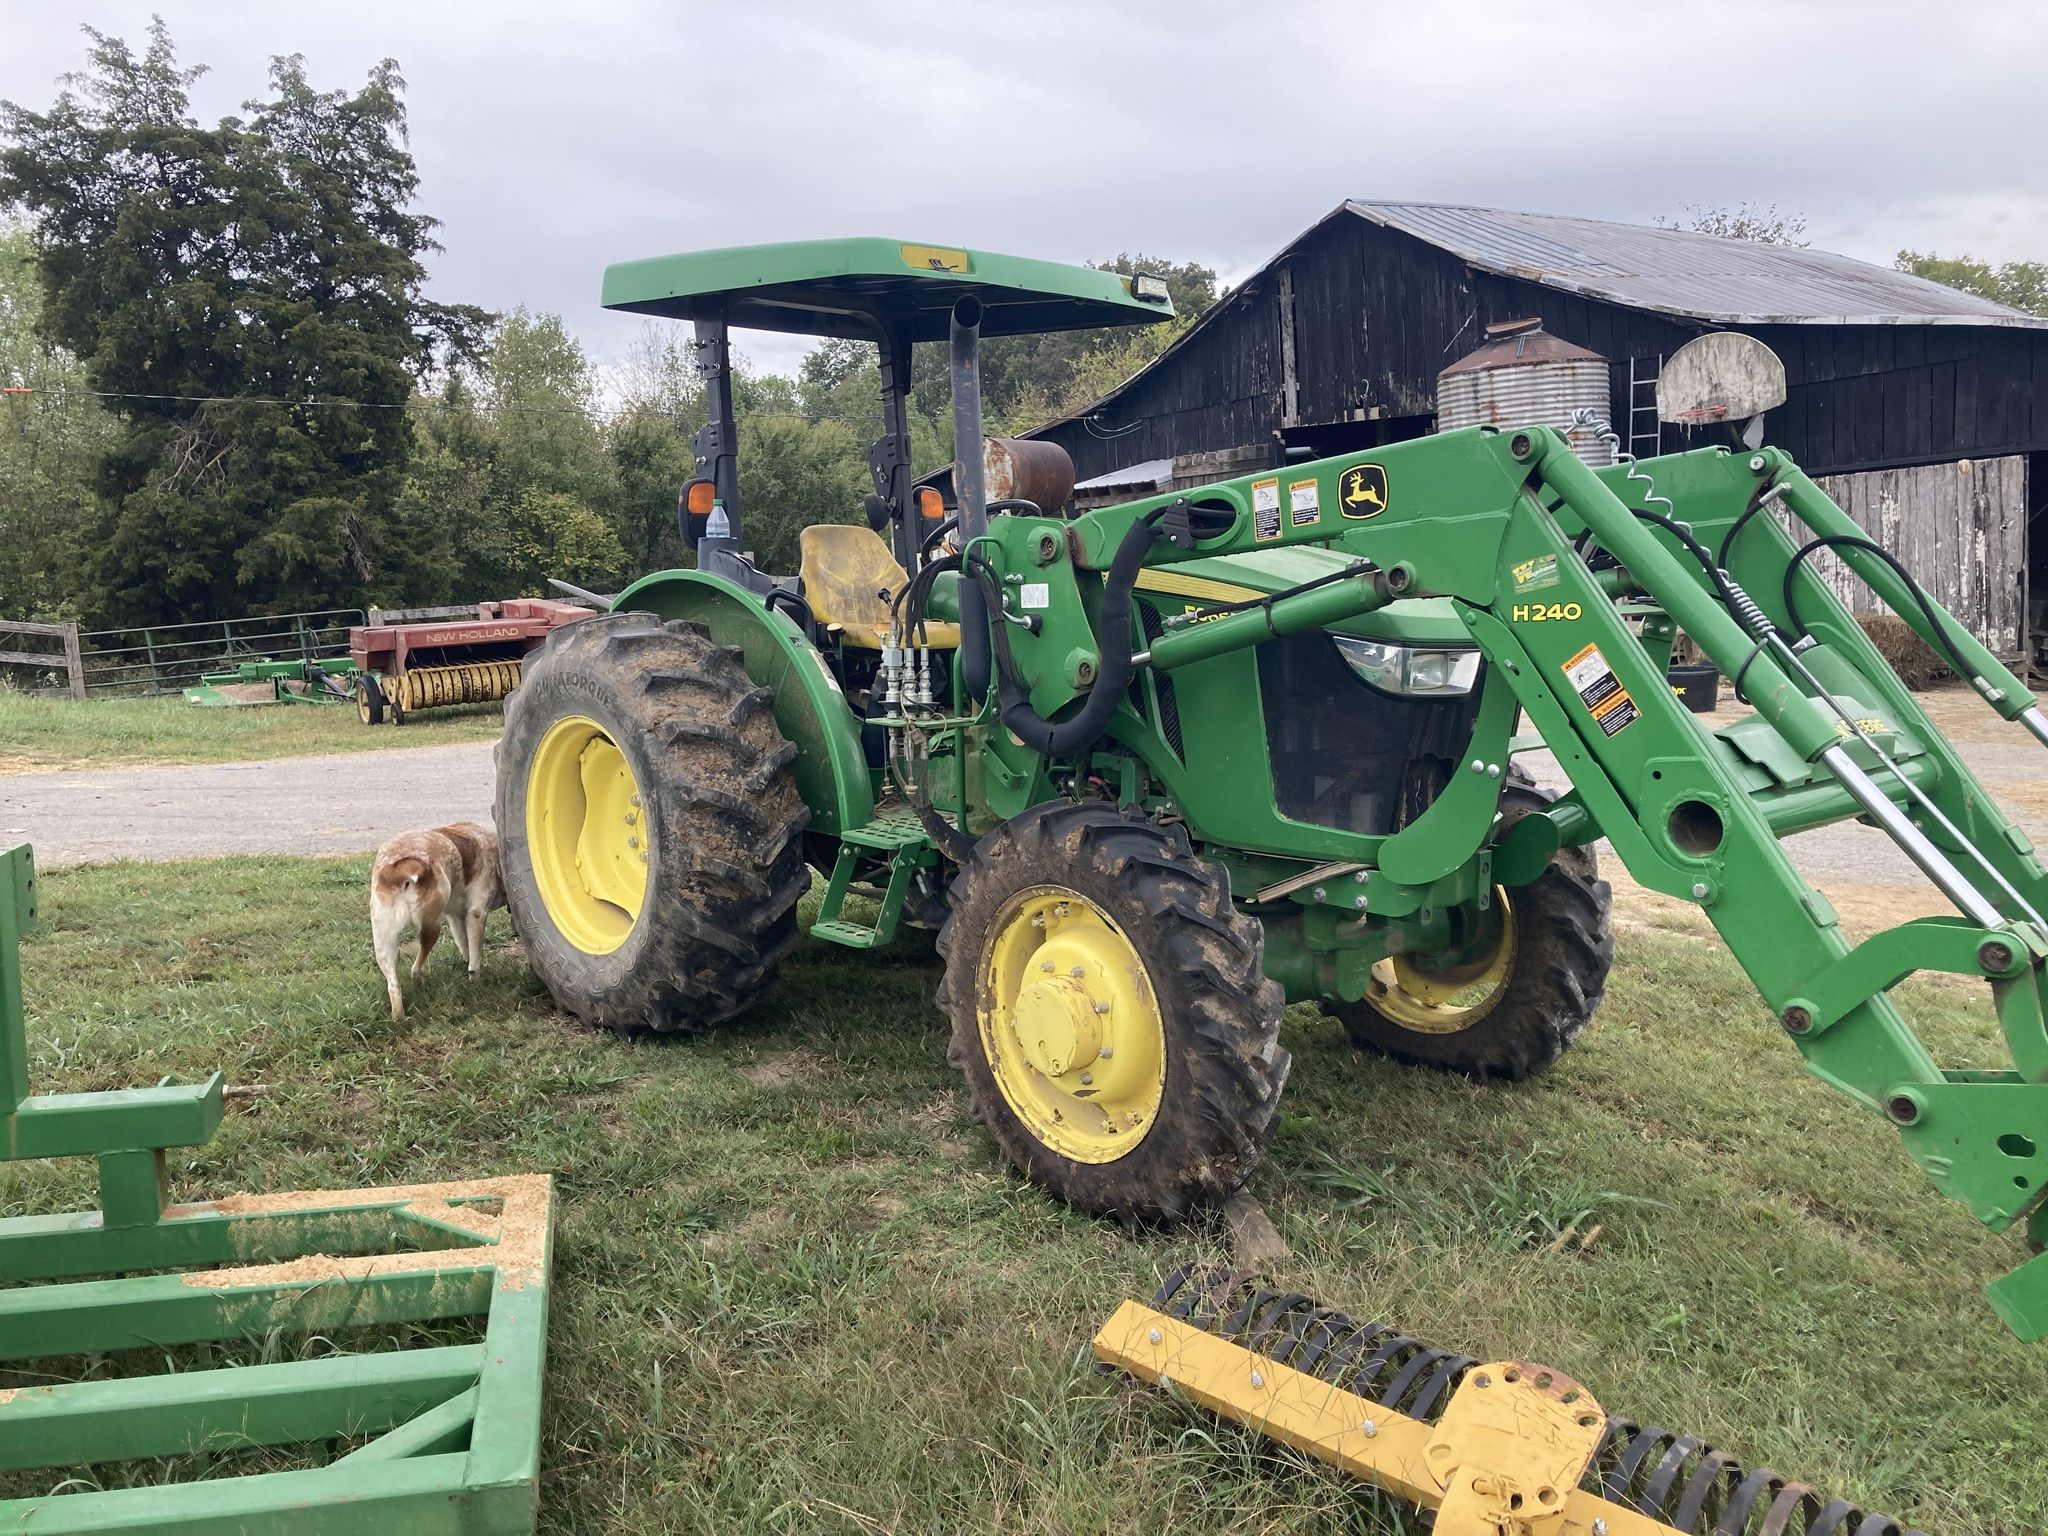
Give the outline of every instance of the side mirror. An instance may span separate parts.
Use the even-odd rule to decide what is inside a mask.
[[[1744,443],[1751,448],[1761,445],[1763,413],[1783,403],[1787,396],[1786,368],[1770,347],[1749,336],[1734,332],[1713,332],[1699,336],[1666,359],[1660,371],[1657,386],[1659,420],[1692,427],[1720,423],[1742,426]]]
[[[685,483],[678,495],[678,521],[680,534],[687,546],[694,550],[706,535],[710,515],[717,498],[715,483],[711,479],[699,478]]]

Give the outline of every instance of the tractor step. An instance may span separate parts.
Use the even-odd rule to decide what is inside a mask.
[[[909,808],[896,806],[882,809],[870,823],[842,832],[838,853],[817,920],[808,930],[813,937],[847,947],[864,950],[884,947],[894,940],[912,877],[918,869],[936,862],[937,852],[928,834]],[[882,886],[876,920],[869,926],[842,917],[845,897],[856,883]]]
[[[869,949],[883,947],[891,940],[882,937],[879,925],[872,927],[841,919],[816,922],[809,931],[813,937],[854,949]]]

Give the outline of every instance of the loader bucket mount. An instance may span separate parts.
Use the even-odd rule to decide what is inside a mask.
[[[97,1093],[31,1094],[18,946],[34,919],[36,880],[27,846],[0,852],[0,1161],[90,1156],[98,1161],[100,1209],[0,1219],[0,1529],[63,1532],[318,1533],[441,1532],[493,1536],[532,1531],[537,1508],[540,1409],[551,1243],[551,1185],[542,1174],[380,1189],[314,1191],[165,1204],[164,1152],[205,1143],[223,1118],[224,1080]]]

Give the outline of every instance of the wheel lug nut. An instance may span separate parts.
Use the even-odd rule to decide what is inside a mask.
[[[1097,1001],[1094,1005],[1094,1011],[1100,1015],[1107,1015],[1111,1010],[1111,1004],[1106,1001]],[[1108,1052],[1106,1048],[1101,1054],[1107,1056]]]
[[[1069,975],[1076,979],[1084,979],[1086,975],[1086,970],[1084,966],[1076,965],[1071,968]]]

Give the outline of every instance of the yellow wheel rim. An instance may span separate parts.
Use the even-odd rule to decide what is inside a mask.
[[[1011,896],[992,923],[982,951],[979,1023],[983,1051],[1005,1101],[1039,1143],[1076,1162],[1109,1163],[1129,1154],[1152,1129],[1162,1100],[1166,1071],[1166,1043],[1162,1017],[1144,963],[1126,935],[1097,904],[1071,890],[1038,885]]]
[[[638,784],[622,752],[598,723],[586,717],[571,716],[555,721],[544,734],[528,769],[525,829],[538,892],[551,920],[569,942],[589,954],[607,954],[617,949],[631,933],[646,897],[650,851]]]
[[[1437,965],[1424,958],[1396,955],[1378,961],[1373,968],[1366,1000],[1384,1016],[1407,1029],[1444,1036],[1468,1029],[1488,1015],[1504,998],[1515,952],[1515,923],[1507,892],[1496,886],[1494,899],[1497,921],[1492,948],[1461,962]]]

